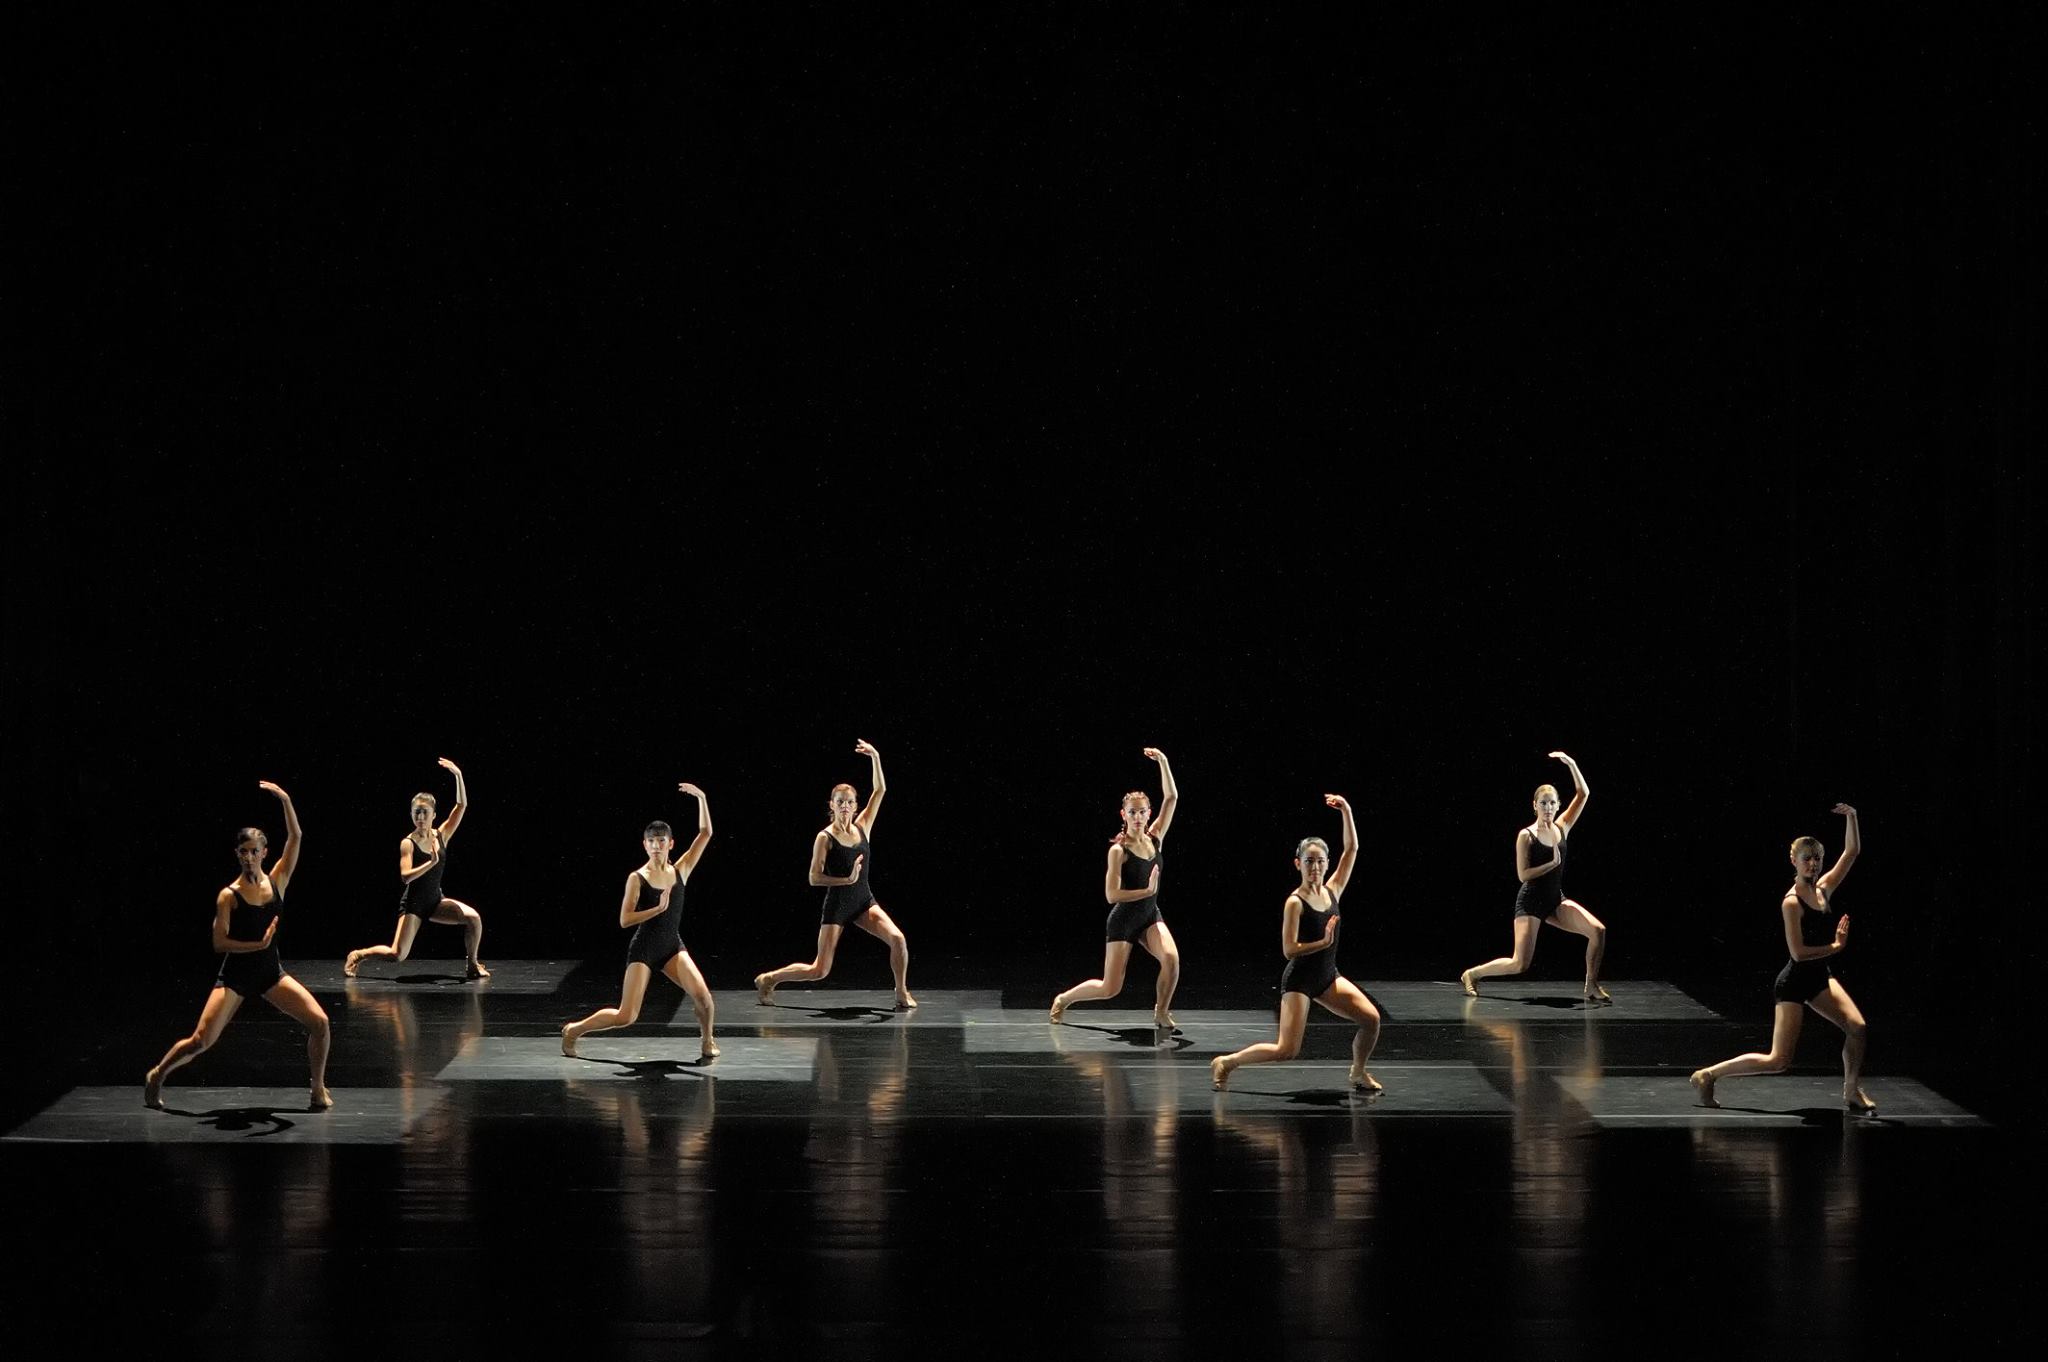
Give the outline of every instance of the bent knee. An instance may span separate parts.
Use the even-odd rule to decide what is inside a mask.
[[[1125,981],[1124,972],[1118,971],[1104,976],[1101,982],[1103,988],[1109,995],[1113,996],[1121,991]]]
[[[1160,965],[1162,969],[1179,970],[1181,959],[1177,949],[1169,949],[1160,956]]]
[[[901,950],[907,948],[907,936],[899,929],[890,931],[884,938],[886,943],[891,950]]]
[[[823,956],[814,961],[810,968],[811,977],[815,980],[821,980],[829,976],[834,962],[833,958],[829,956]]]
[[[1288,1043],[1282,1042],[1277,1044],[1277,1058],[1281,1061],[1290,1061],[1296,1058],[1300,1051],[1300,1043]]]
[[[1786,1055],[1771,1054],[1765,1056],[1763,1063],[1763,1072],[1773,1074],[1783,1073],[1791,1067],[1792,1056]]]

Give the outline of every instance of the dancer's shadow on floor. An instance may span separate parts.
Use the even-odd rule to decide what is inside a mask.
[[[282,1114],[289,1110],[295,1115],[306,1115],[308,1108],[288,1109],[261,1107],[218,1108],[203,1112],[194,1112],[167,1106],[160,1109],[165,1114],[180,1117],[211,1126],[224,1133],[241,1134],[247,1137],[261,1137],[280,1134],[295,1127],[297,1122]]]
[[[1797,1118],[1803,1127],[1837,1127],[1844,1122],[1860,1125],[1897,1125],[1878,1115],[1857,1115],[1838,1106],[1808,1107],[1789,1109],[1758,1108],[1734,1106],[1724,1102],[1712,1109],[1747,1114]]]
[[[808,1016],[827,1020],[873,1024],[906,1018],[912,1010],[849,1005],[824,1007],[811,1005],[773,1003],[768,1005],[771,1009],[799,1011]]]
[[[1168,1032],[1163,1028],[1149,1026],[1125,1028],[1104,1027],[1064,1021],[1057,1024],[1077,1030],[1094,1032],[1105,1035],[1125,1046],[1153,1050],[1165,1049],[1178,1050],[1188,1048],[1193,1043],[1177,1027]]]
[[[664,1059],[637,1061],[618,1060],[579,1055],[577,1059],[611,1066],[617,1070],[619,1076],[646,1081],[658,1081],[674,1077],[703,1078],[709,1076],[714,1060],[710,1058],[701,1058],[691,1061]]]
[[[1359,1105],[1370,1105],[1382,1096],[1383,1092],[1366,1092],[1347,1088],[1340,1090],[1312,1090],[1297,1092],[1288,1096],[1286,1100],[1293,1105],[1327,1108],[1346,1108]]]

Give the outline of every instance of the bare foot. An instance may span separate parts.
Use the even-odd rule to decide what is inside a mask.
[[[162,1110],[161,1090],[163,1083],[163,1077],[159,1068],[153,1067],[146,1076],[144,1098],[145,1107]]]
[[[768,981],[769,976],[766,972],[755,976],[753,982],[757,992],[757,1002],[763,1006],[773,1006],[773,999],[774,985]]]
[[[360,950],[353,950],[348,953],[344,963],[344,976],[352,978],[357,976],[360,964],[364,952]]]
[[[1612,998],[1602,986],[1594,984],[1585,989],[1583,995],[1587,1002],[1597,1004],[1611,1004]]]
[[[334,1101],[328,1089],[324,1085],[312,1089],[310,1093],[308,1110],[317,1111],[331,1109],[334,1105]]]
[[[1153,1016],[1153,1022],[1155,1029],[1170,1030],[1178,1030],[1177,1024],[1169,1012],[1155,1009]]]
[[[471,961],[468,966],[464,977],[468,980],[479,980],[491,977],[491,972],[478,961]]]
[[[895,1005],[898,1010],[909,1010],[917,1008],[919,1004],[915,998],[907,992],[896,994]]]
[[[1470,997],[1478,997],[1472,971],[1468,969],[1460,974],[1459,982],[1464,993]]]
[[[714,1059],[721,1054],[720,1048],[713,1040],[706,1038],[703,1042],[700,1054],[700,1060],[707,1060]]]
[[[561,1046],[563,1055],[567,1057],[577,1057],[576,1046],[579,1038],[571,1033],[571,1025],[564,1025],[561,1029]]]
[[[1213,1088],[1218,1091],[1226,1090],[1228,1078],[1233,1066],[1228,1064],[1227,1057],[1220,1056],[1212,1060],[1210,1067]]]
[[[1064,1001],[1064,995],[1060,995],[1053,1001],[1049,1013],[1049,1021],[1056,1024],[1063,1022],[1063,1015],[1067,1005]]]
[[[1368,1072],[1361,1068],[1354,1068],[1349,1075],[1350,1085],[1353,1089],[1373,1094],[1384,1092],[1383,1086]]]
[[[1878,1105],[1868,1097],[1859,1086],[1852,1093],[1845,1093],[1844,1098],[1845,1109],[1853,1114],[1866,1116],[1875,1114]]]
[[[1718,1108],[1719,1105],[1714,1095],[1715,1080],[1704,1068],[1692,1073],[1689,1080],[1695,1088],[1699,1098],[1700,1105],[1711,1108]]]

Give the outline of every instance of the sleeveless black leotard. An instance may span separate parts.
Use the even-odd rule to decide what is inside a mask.
[[[861,841],[853,847],[844,846],[828,829],[825,834],[828,844],[823,874],[841,877],[851,874],[856,857],[863,859],[859,879],[851,885],[826,886],[820,920],[821,925],[846,926],[876,902],[870,883],[872,853],[866,832],[857,823],[853,825],[860,834]]]
[[[1563,900],[1561,863],[1564,857],[1566,836],[1562,829],[1557,829],[1558,842],[1554,848],[1547,848],[1530,833],[1529,864],[1531,870],[1555,860],[1560,863],[1558,869],[1521,884],[1515,900],[1514,915],[1544,920],[1556,911]],[[1538,853],[1548,850],[1551,854],[1548,860],[1538,860]]]
[[[1281,992],[1300,992],[1313,999],[1328,990],[1338,978],[1335,942],[1329,948],[1290,959],[1282,975]],[[1298,920],[1296,942],[1302,944],[1320,941],[1331,916],[1337,909],[1337,898],[1332,894],[1330,909],[1317,910],[1304,894],[1297,892],[1295,896],[1302,903],[1302,911]],[[1337,930],[1341,938],[1341,921]]]
[[[629,944],[628,963],[644,963],[659,973],[669,960],[685,949],[679,933],[684,895],[684,883],[679,873],[667,911],[637,924]],[[641,882],[636,911],[645,911],[654,907],[660,902],[662,891],[651,884],[643,871],[635,871]]]
[[[1832,975],[1828,957],[1802,961],[1789,958],[1774,981],[1773,996],[1775,1001],[1805,1004],[1828,990]],[[1802,946],[1813,947],[1833,945],[1835,926],[1832,898],[1825,900],[1827,907],[1818,912],[1801,901],[1800,930]]]
[[[401,901],[401,913],[413,915],[427,922],[443,900],[441,885],[446,862],[446,837],[440,839],[440,856],[431,870],[404,885]],[[415,839],[414,846],[416,856],[428,855]]]
[[[1113,906],[1106,921],[1105,942],[1123,941],[1138,944],[1149,926],[1164,922],[1156,893],[1139,900],[1129,901]],[[1145,888],[1149,883],[1153,868],[1161,863],[1163,855],[1162,839],[1154,836],[1154,855],[1150,858],[1139,858],[1127,842],[1124,847],[1125,855],[1120,868],[1120,888],[1127,890]]]
[[[259,997],[275,986],[285,976],[274,936],[270,945],[261,951],[223,953],[215,986],[228,988],[245,998]],[[247,942],[260,941],[281,906],[282,894],[273,882],[273,900],[261,905],[251,904],[241,895],[238,887],[234,890],[236,901],[230,912],[228,935],[231,940]]]

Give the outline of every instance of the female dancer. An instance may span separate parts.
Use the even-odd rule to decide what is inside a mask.
[[[815,982],[829,976],[843,930],[849,923],[884,941],[889,949],[896,1007],[901,1011],[919,1006],[907,988],[908,940],[875,899],[869,881],[870,840],[875,817],[887,789],[877,748],[860,739],[854,750],[870,758],[872,791],[866,805],[855,815],[856,791],[850,784],[835,785],[829,799],[832,822],[815,836],[809,870],[809,884],[826,888],[814,960],[794,963],[754,977],[760,1005],[772,1005],[774,989],[785,982]]]
[[[1868,1032],[1864,1016],[1825,962],[1845,949],[1850,919],[1843,914],[1830,926],[1834,894],[1860,853],[1860,831],[1856,809],[1840,802],[1831,811],[1846,818],[1845,846],[1832,869],[1820,874],[1825,849],[1818,839],[1801,836],[1789,848],[1796,881],[1782,898],[1780,907],[1789,958],[1774,983],[1775,1016],[1770,1052],[1744,1054],[1694,1072],[1690,1077],[1704,1106],[1718,1107],[1713,1090],[1720,1079],[1740,1075],[1783,1072],[1792,1062],[1806,1006],[1836,1025],[1845,1035],[1843,1100],[1846,1110],[1861,1115],[1873,1113],[1877,1106],[1859,1086]]]
[[[448,843],[461,823],[467,807],[465,781],[459,768],[448,758],[440,758],[438,764],[455,774],[457,802],[438,829],[433,826],[436,799],[425,791],[414,796],[410,811],[414,830],[401,840],[399,866],[404,888],[393,943],[352,950],[345,959],[344,974],[354,978],[365,959],[386,958],[406,961],[422,923],[430,921],[465,927],[467,963],[465,977],[472,980],[490,977],[478,958],[483,927],[479,911],[463,902],[442,896],[441,885]]]
[[[684,781],[678,791],[697,797],[700,819],[695,837],[679,861],[670,861],[674,833],[666,822],[651,822],[642,833],[647,863],[628,876],[619,914],[620,928],[633,928],[620,1002],[561,1028],[563,1054],[574,1057],[576,1044],[587,1033],[626,1027],[636,1021],[652,973],[661,971],[686,992],[696,1013],[701,1035],[701,1058],[710,1059],[721,1053],[713,1038],[715,1010],[712,994],[680,938],[681,901],[675,897],[697,865],[712,834],[707,798],[698,786]]]
[[[1337,1015],[1357,1023],[1349,1080],[1351,1087],[1374,1094],[1384,1089],[1364,1068],[1379,1036],[1381,1017],[1374,1005],[1357,987],[1338,973],[1336,955],[1339,927],[1338,904],[1356,860],[1357,835],[1352,810],[1344,798],[1330,793],[1324,801],[1343,816],[1343,849],[1334,872],[1325,879],[1330,849],[1322,838],[1311,836],[1298,843],[1295,860],[1301,883],[1283,904],[1283,954],[1288,962],[1282,976],[1278,1041],[1258,1044],[1212,1060],[1212,1086],[1223,1091],[1231,1071],[1244,1064],[1293,1060],[1299,1052],[1311,999]]]
[[[1178,803],[1177,787],[1166,754],[1148,746],[1142,753],[1159,764],[1162,780],[1162,798],[1157,818],[1151,821],[1150,797],[1142,790],[1125,794],[1121,807],[1123,827],[1109,849],[1104,892],[1111,909],[1105,928],[1106,944],[1103,976],[1082,982],[1056,996],[1050,1008],[1050,1021],[1060,1023],[1067,1007],[1076,1002],[1113,998],[1120,993],[1133,944],[1140,944],[1159,961],[1160,970],[1155,993],[1154,1024],[1164,1030],[1175,1026],[1169,1007],[1180,974],[1180,959],[1174,937],[1164,922],[1157,900],[1163,839],[1171,825]]]
[[[1612,1002],[1599,980],[1606,930],[1603,923],[1581,905],[1563,896],[1561,871],[1567,837],[1585,807],[1590,790],[1576,762],[1562,751],[1548,753],[1568,766],[1575,786],[1575,798],[1560,816],[1558,791],[1548,783],[1538,787],[1534,795],[1535,823],[1517,833],[1516,872],[1521,884],[1514,906],[1514,953],[1465,970],[1459,978],[1465,994],[1477,997],[1476,981],[1483,978],[1524,973],[1530,966],[1541,922],[1587,938],[1583,995],[1589,1003]]]
[[[192,1034],[176,1042],[146,1076],[144,1100],[147,1107],[162,1109],[162,1087],[169,1074],[215,1044],[245,998],[260,996],[305,1028],[311,1077],[309,1109],[326,1109],[334,1104],[323,1079],[330,1041],[329,1017],[306,989],[283,970],[274,940],[280,907],[297,866],[302,841],[301,828],[290,796],[278,785],[265,781],[258,785],[282,801],[287,837],[283,851],[266,874],[262,862],[268,847],[267,835],[255,827],[238,832],[236,854],[241,869],[237,879],[218,893],[212,933],[214,948],[223,953],[219,973]]]

